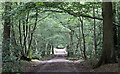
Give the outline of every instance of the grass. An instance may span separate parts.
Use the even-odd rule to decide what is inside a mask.
[[[82,58],[73,56],[71,57],[66,57],[67,60],[84,60]]]
[[[40,60],[49,60],[53,58],[53,55],[48,55],[46,56],[45,56],[39,59]]]
[[[4,72],[20,72],[25,70],[25,69],[35,65],[39,62],[39,60],[47,60],[51,59],[53,56],[51,55],[47,56],[45,56],[41,58],[38,60],[38,59],[33,59],[30,61],[21,60],[17,62],[18,61],[12,62],[7,62],[5,63],[3,68],[0,68],[0,72],[2,70]]]

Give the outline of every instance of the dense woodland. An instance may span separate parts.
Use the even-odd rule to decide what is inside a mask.
[[[20,63],[22,59],[23,60],[31,61],[32,59],[36,59],[40,60],[40,59],[51,55],[53,54],[50,54],[53,50],[54,47],[66,47],[68,52],[68,56],[66,57],[74,57],[85,60],[90,59],[99,59],[98,63],[93,67],[96,68],[104,64],[113,63],[119,62],[118,61],[120,57],[120,6],[119,2],[66,2],[4,2],[6,3],[1,3],[1,8],[0,12],[1,12],[2,19],[0,23],[0,37],[1,35],[0,42],[0,47],[2,47],[2,61],[3,71],[6,72],[12,72],[21,71],[21,69],[15,67],[14,68],[12,64],[6,64],[10,62],[15,63]]]

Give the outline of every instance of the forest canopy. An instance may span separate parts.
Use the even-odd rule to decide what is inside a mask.
[[[0,9],[0,17],[2,17],[2,19],[0,23],[0,48],[2,48],[2,53],[3,71],[19,71],[19,67],[18,70],[15,68],[11,68],[10,69],[11,65],[7,65],[8,62],[20,62],[21,60],[25,60],[30,61],[35,58],[40,60],[41,59],[47,56],[50,56],[54,54],[53,52],[53,48],[59,47],[67,49],[68,55],[67,57],[77,57],[77,58],[85,60],[90,59],[95,59],[99,60],[98,64],[95,67],[95,68],[100,66],[101,65],[109,63],[117,63],[120,57],[120,23],[119,18],[120,20],[120,7],[119,2],[83,2],[85,3],[79,2],[5,2],[0,4],[1,5]]]

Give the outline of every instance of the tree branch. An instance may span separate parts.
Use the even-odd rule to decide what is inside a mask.
[[[118,24],[114,22],[113,23],[114,25],[118,27],[120,27],[120,24]]]
[[[58,8],[64,11],[51,10],[45,10],[42,12],[50,12],[63,13],[67,13],[76,17],[80,17],[80,16],[89,18],[93,19],[104,20],[101,18],[95,17],[87,15],[81,14],[79,13],[81,12],[76,13],[72,12],[73,11],[62,9],[64,8]]]
[[[52,10],[45,10],[42,12],[55,12],[60,13],[64,13],[64,11],[60,11]]]
[[[67,13],[76,17],[81,17],[79,16],[84,17],[93,19],[102,20],[103,20],[103,18],[95,17],[87,15],[81,14],[79,13],[81,12],[76,13],[72,12],[74,11],[66,10],[63,8],[57,7],[62,10],[64,11],[51,10],[45,10],[42,12],[50,12],[63,13]],[[113,23],[114,25],[118,27],[120,27],[120,25],[114,22]]]
[[[80,16],[89,18],[94,19],[103,20],[103,18],[95,17],[87,15],[81,14],[80,12],[74,13],[74,12],[70,10],[66,10],[63,8],[57,7],[67,13],[76,17],[80,17]]]

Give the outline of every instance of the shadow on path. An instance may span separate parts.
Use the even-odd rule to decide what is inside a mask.
[[[36,74],[37,71],[38,73],[41,72],[117,72],[118,70],[118,68],[116,68],[117,64],[114,64],[103,66],[100,68],[96,69],[92,69],[91,61],[94,63],[98,61],[92,60],[88,60],[84,61],[80,60],[70,61],[72,60],[67,60],[62,56],[57,56],[53,58],[54,59],[44,61],[40,61],[35,63],[34,62],[35,66],[28,67],[30,68],[24,72],[31,72]],[[115,68],[115,70],[112,69]]]
[[[67,60],[63,57],[65,56],[58,56],[54,57],[54,58],[50,60],[40,61],[39,60],[38,65],[34,66],[32,70],[29,71],[31,72],[78,72],[78,71],[75,66],[74,64],[76,63],[80,63],[80,60],[74,61]]]

